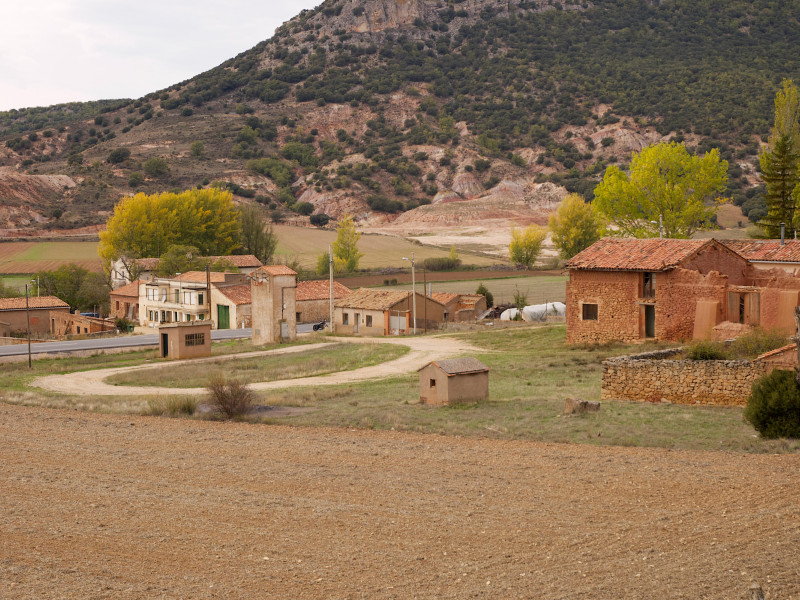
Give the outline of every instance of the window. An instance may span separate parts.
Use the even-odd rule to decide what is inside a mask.
[[[342,320],[343,325],[348,325],[349,323],[349,314],[345,312],[343,312],[343,322]]]
[[[198,293],[198,303],[199,305],[203,305],[204,303],[204,294],[202,293]]]
[[[116,306],[116,310],[118,311],[120,307],[120,305],[119,301],[117,301],[115,302]]]
[[[365,318],[365,326],[368,327],[372,327],[372,324],[373,320],[372,315],[366,315]]]
[[[435,388],[436,386],[436,379],[430,379],[429,382],[429,387],[431,388]]]
[[[297,312],[295,316],[296,316],[296,322],[301,322],[301,313]]]
[[[205,333],[196,333],[192,334],[185,334],[185,346],[200,346],[205,345]]]
[[[598,304],[593,304],[583,303],[582,306],[582,320],[591,320],[598,321]]]
[[[652,272],[643,272],[642,287],[642,298],[655,298],[655,291],[656,273]]]

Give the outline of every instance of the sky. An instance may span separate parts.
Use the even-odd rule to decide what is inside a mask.
[[[3,3],[3,31],[0,37],[0,111],[68,102],[138,97],[190,78],[213,67],[271,37],[277,27],[303,10],[320,5],[321,0],[102,0],[12,0]]]

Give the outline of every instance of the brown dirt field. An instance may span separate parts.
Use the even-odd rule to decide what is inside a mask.
[[[529,277],[559,275],[564,273],[559,270],[536,270],[538,271],[509,269],[507,270],[480,270],[437,272],[428,271],[425,277],[429,282],[471,280],[479,281],[502,278]],[[335,276],[336,281],[350,288],[378,286],[383,285],[385,279],[397,279],[398,284],[412,283],[412,276],[409,268],[408,272],[402,272],[387,274],[378,274],[347,276]],[[416,275],[417,283],[421,284],[423,280],[422,270],[418,269]]]
[[[747,455],[564,445],[459,438],[402,433],[300,428],[111,415],[0,405],[0,593],[7,599],[60,598],[340,598],[502,598],[745,599],[751,582],[761,583],[770,599],[800,598],[800,500],[797,495],[800,459],[792,455]]]

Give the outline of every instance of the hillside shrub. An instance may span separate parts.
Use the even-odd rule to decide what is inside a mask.
[[[757,327],[734,340],[729,346],[730,354],[733,358],[749,359],[753,359],[762,354],[782,347],[788,344],[789,341],[785,333],[774,329],[767,330],[759,327]]]
[[[776,369],[769,374],[755,381],[744,414],[745,419],[765,438],[800,438],[800,387],[797,383],[794,371],[780,370]]]
[[[322,227],[328,224],[330,218],[327,214],[323,213],[319,213],[317,214],[311,215],[310,219],[310,223],[318,227]]]
[[[721,342],[717,342],[705,340],[700,340],[691,344],[686,351],[686,358],[693,360],[727,360],[729,357],[728,351]]]
[[[314,210],[314,205],[309,202],[298,202],[293,206],[293,210],[299,214],[305,216],[309,216]]]
[[[117,148],[110,152],[105,161],[110,164],[118,164],[123,162],[129,158],[132,152],[127,148]]]

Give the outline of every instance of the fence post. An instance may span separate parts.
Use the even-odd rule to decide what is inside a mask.
[[[765,600],[764,593],[760,585],[754,583],[750,586],[749,591],[749,600]]]

